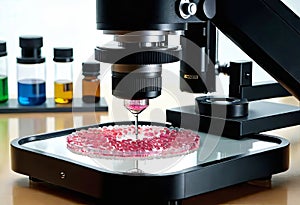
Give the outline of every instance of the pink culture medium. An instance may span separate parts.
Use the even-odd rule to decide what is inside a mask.
[[[135,113],[139,113],[148,107],[148,105],[129,105],[126,107],[129,111],[130,109],[130,112]]]
[[[116,125],[114,126],[107,126],[77,131],[67,136],[67,147],[71,152],[95,158],[124,159],[143,159],[162,158],[178,156],[188,154],[198,149],[200,144],[200,136],[195,132],[187,129],[157,126],[143,125],[138,127],[139,134],[137,140],[134,125]]]

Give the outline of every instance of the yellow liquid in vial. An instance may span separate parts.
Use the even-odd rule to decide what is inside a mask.
[[[71,81],[63,80],[57,80],[59,81],[55,81],[54,86],[54,93],[55,103],[62,104],[64,104],[71,103],[73,98],[73,84]]]

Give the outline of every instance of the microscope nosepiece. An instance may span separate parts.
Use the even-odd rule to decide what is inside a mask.
[[[113,41],[105,45],[99,46],[95,50],[95,59],[101,62],[112,64],[111,68],[112,72],[112,94],[116,97],[123,99],[130,99],[134,100],[145,99],[152,99],[161,95],[162,80],[161,76],[162,72],[162,64],[176,62],[181,58],[181,48],[179,38],[178,41],[172,41],[172,45],[170,45],[169,35],[177,36],[181,32],[161,31],[146,30],[144,31],[136,31],[132,32],[126,31],[104,31],[104,34],[113,35]]]

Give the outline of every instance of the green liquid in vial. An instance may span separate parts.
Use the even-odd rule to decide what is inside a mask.
[[[0,76],[0,103],[6,102],[8,99],[8,80],[7,76],[1,75]]]

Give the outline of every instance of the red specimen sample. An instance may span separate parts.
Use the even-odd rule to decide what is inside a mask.
[[[126,158],[135,159],[146,159],[178,156],[188,154],[198,149],[200,142],[200,136],[196,132],[189,130],[180,128],[170,128],[158,126],[139,126],[139,136],[137,140],[135,133],[135,127],[132,125],[125,125],[119,126],[113,126],[94,128],[90,128],[86,130],[81,130],[73,133],[67,136],[67,148],[71,151],[75,153],[97,158],[101,158],[122,159]]]

